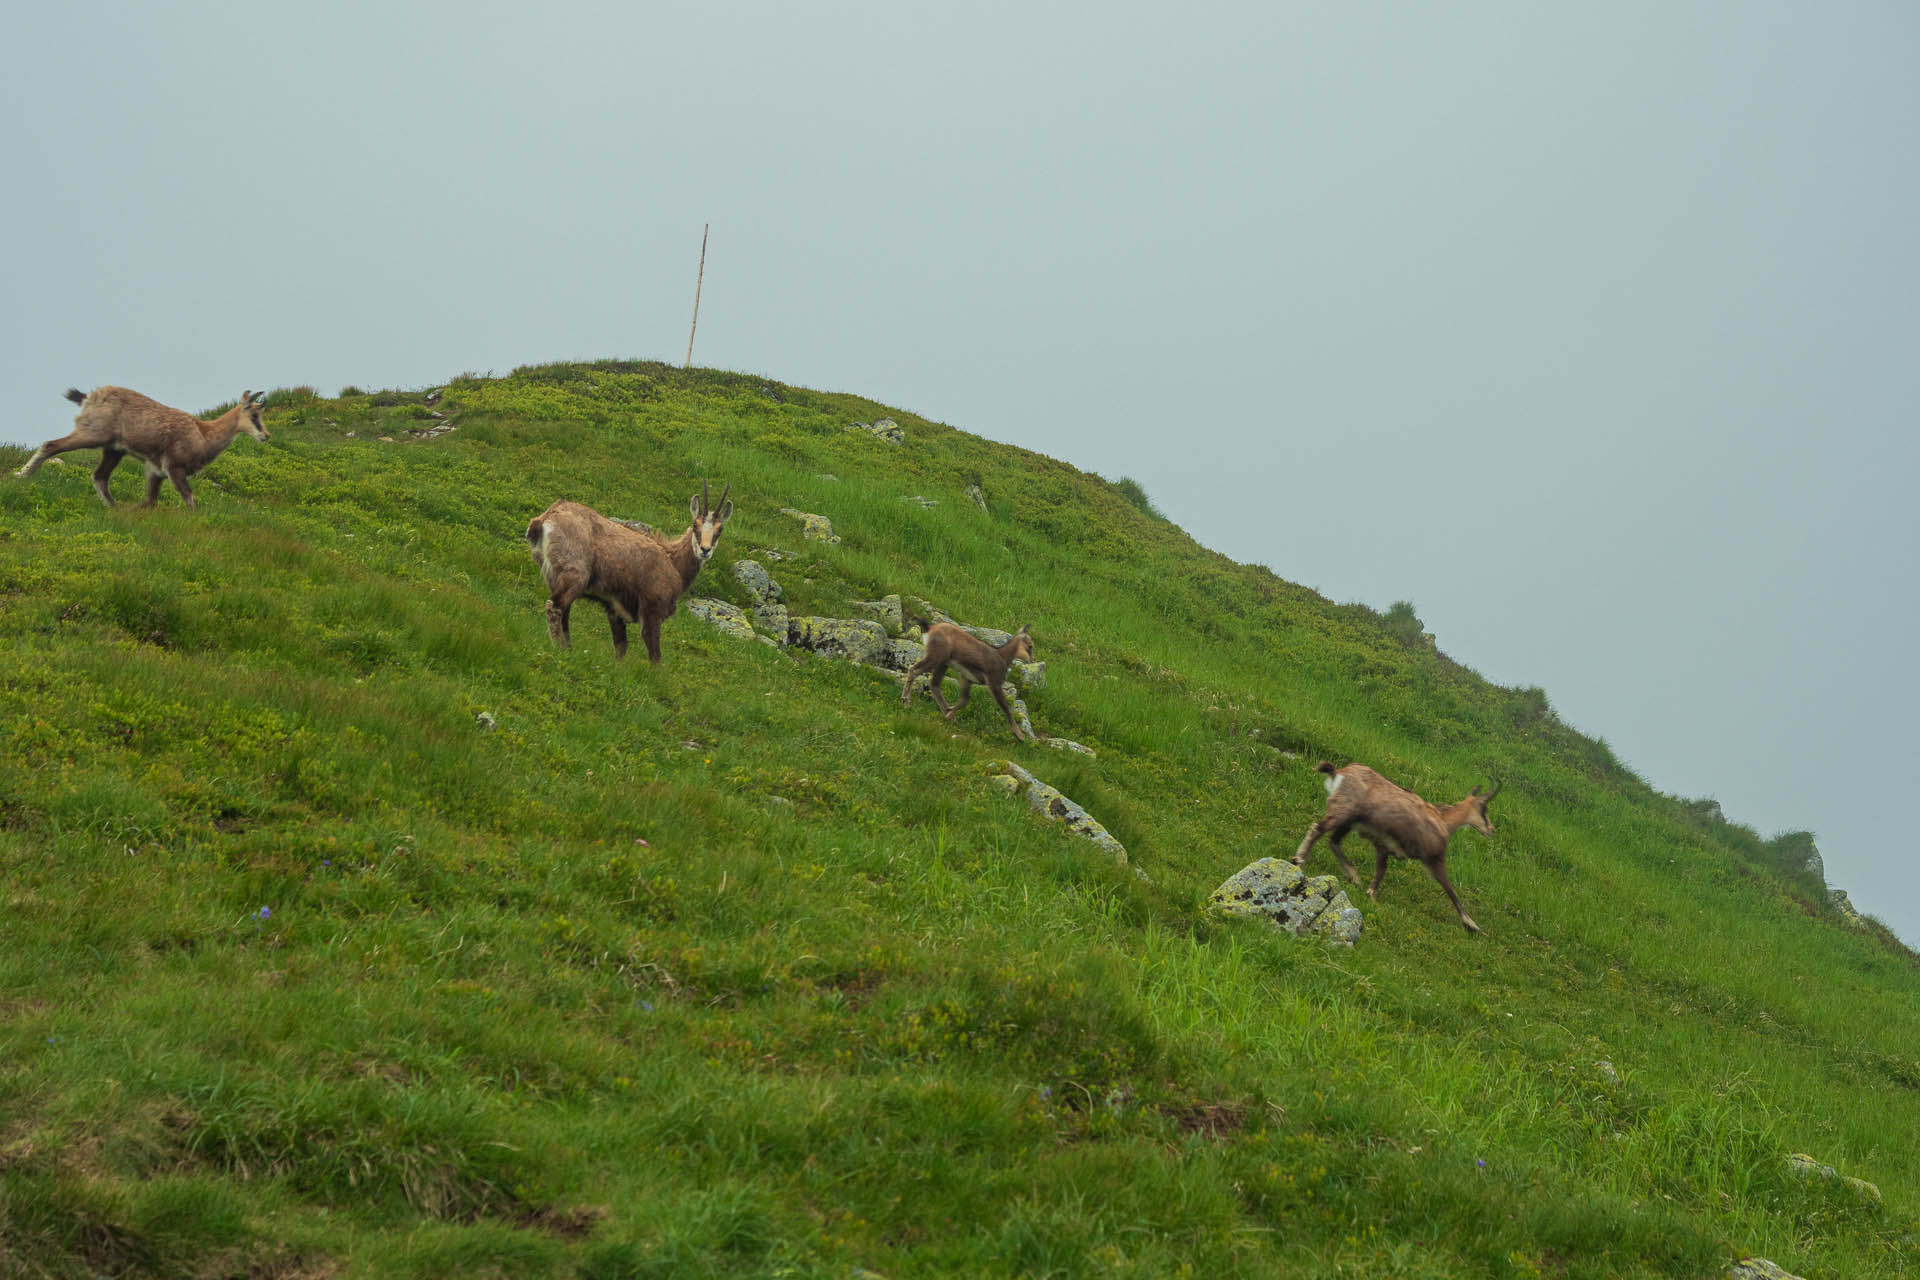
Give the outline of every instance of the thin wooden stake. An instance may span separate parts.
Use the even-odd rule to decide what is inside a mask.
[[[696,296],[685,365],[690,368],[695,333],[697,326],[700,296],[704,273],[704,261],[710,224],[703,224],[703,234],[699,268],[696,284]]]

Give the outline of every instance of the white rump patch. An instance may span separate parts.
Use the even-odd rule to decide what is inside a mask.
[[[1330,798],[1335,795],[1345,780],[1345,776],[1336,772],[1326,777],[1324,784],[1326,790]]]

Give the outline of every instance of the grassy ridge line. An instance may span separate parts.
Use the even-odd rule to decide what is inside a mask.
[[[903,415],[905,450],[841,432],[870,402],[657,367],[559,366],[449,387],[455,434],[398,446],[423,397],[273,398],[275,447],[225,454],[202,512],[101,513],[79,467],[0,487],[0,730],[0,866],[10,898],[5,933],[4,1259],[59,1275],[125,1258],[155,1274],[193,1274],[204,1258],[376,1274],[629,1274],[1174,1272],[1183,1262],[1231,1274],[1702,1274],[1735,1247],[1853,1275],[1897,1274],[1912,1258],[1914,993],[1903,958],[1810,917],[1734,832],[1698,827],[1529,698],[1393,642],[1374,618],[1213,555],[1073,468]],[[1033,621],[1054,680],[1031,699],[1037,722],[1103,753],[1034,767],[1095,810],[1155,878],[1144,888],[978,786],[980,765],[1011,747],[971,708],[955,735],[923,705],[899,713],[885,678],[669,623],[664,670],[614,665],[592,618],[569,655],[548,649],[520,529],[559,493],[670,526],[701,477],[733,481],[737,513],[698,590],[731,594],[730,561],[766,544],[805,553],[774,570],[801,614],[904,588],[981,621]],[[1251,856],[1289,850],[1319,803],[1315,780],[1268,745],[1365,758],[1431,795],[1505,776],[1499,836],[1456,854],[1456,879],[1494,946],[1465,940],[1433,887],[1399,869],[1359,951],[1339,959],[1197,918],[1204,892]],[[1792,1146],[1878,1180],[1889,1207],[1873,1210],[1777,1173]],[[847,541],[831,551],[801,543],[780,505],[828,512]]]

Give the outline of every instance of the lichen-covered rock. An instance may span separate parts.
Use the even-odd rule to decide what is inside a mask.
[[[939,505],[938,500],[924,495],[908,495],[901,498],[903,502],[911,503],[924,509],[931,509]]]
[[[791,625],[788,609],[783,605],[776,603],[763,603],[754,607],[751,614],[754,625],[781,647],[788,643]]]
[[[1024,740],[1034,741],[1038,736],[1033,728],[1024,700],[1016,696],[1009,696],[1009,705],[1013,713],[1013,719],[1020,729]]]
[[[908,671],[924,657],[925,650],[923,645],[915,641],[900,639],[890,639],[877,664],[893,671],[900,672]]]
[[[897,638],[905,629],[905,619],[902,598],[897,594],[889,594],[876,601],[853,601],[850,606],[859,611],[876,617],[886,629],[889,635]]]
[[[992,785],[1009,792],[1025,789],[1030,806],[1038,812],[1065,825],[1072,833],[1090,841],[1113,856],[1118,865],[1128,865],[1125,847],[1082,807],[1017,764],[1010,761],[999,761],[994,766],[996,773]]]
[[[848,424],[847,430],[868,433],[891,444],[898,445],[904,444],[904,431],[891,418],[882,418],[872,423],[857,421]]]
[[[1731,1265],[1727,1274],[1728,1280],[1802,1280],[1802,1278],[1786,1271],[1768,1259],[1753,1257],[1747,1257]]]
[[[1822,1163],[1815,1158],[1804,1153],[1792,1153],[1784,1159],[1788,1169],[1805,1177],[1829,1180],[1837,1179],[1864,1197],[1878,1203],[1883,1199],[1877,1185],[1859,1178],[1841,1175],[1833,1166]]]
[[[1057,737],[1045,737],[1037,739],[1041,744],[1054,749],[1068,751],[1092,758],[1097,757],[1097,753],[1093,749],[1074,741]]]
[[[997,648],[1004,645],[1013,638],[1013,633],[987,627],[976,626],[962,623],[955,623],[965,631],[991,646]],[[939,621],[944,619],[936,618],[934,620]]]
[[[777,602],[783,598],[783,589],[768,573],[765,568],[755,561],[749,559],[736,561],[733,567],[734,577],[745,587],[756,603],[767,604]]]
[[[984,512],[988,511],[987,503],[981,487],[975,483],[969,483],[966,487],[966,495]]]
[[[782,508],[781,513],[803,521],[803,538],[837,545],[841,540],[840,536],[834,533],[830,519],[820,514],[803,512],[792,508]]]
[[[689,598],[680,602],[690,614],[716,627],[725,634],[744,639],[753,638],[754,633],[743,610],[729,603],[712,598]]]
[[[1289,861],[1267,857],[1248,865],[1220,885],[1209,898],[1214,909],[1226,915],[1262,915],[1295,935],[1318,933],[1346,946],[1358,940],[1363,926],[1361,913],[1353,907],[1333,875],[1307,876]]]
[[[1869,921],[1853,906],[1846,891],[1842,889],[1829,889],[1828,897],[1831,909],[1838,915],[1842,923],[1851,928],[1864,930],[1870,927]]]
[[[1046,665],[1044,661],[1028,662],[1017,662],[1009,663],[1009,674],[1023,690],[1040,690],[1046,688]]]
[[[879,622],[863,619],[839,619],[816,617],[790,618],[788,640],[790,645],[824,655],[862,663],[877,664],[886,652],[889,638]]]

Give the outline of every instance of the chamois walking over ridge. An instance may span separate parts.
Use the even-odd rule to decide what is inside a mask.
[[[1484,795],[1477,785],[1466,799],[1445,807],[1433,805],[1366,766],[1351,763],[1339,769],[1324,760],[1315,767],[1327,777],[1328,800],[1325,815],[1308,830],[1293,859],[1296,866],[1304,866],[1312,845],[1325,833],[1343,874],[1356,885],[1361,879],[1341,849],[1341,840],[1352,830],[1358,830],[1376,849],[1375,873],[1366,893],[1375,900],[1390,856],[1421,862],[1444,889],[1465,929],[1474,934],[1480,929],[1466,913],[1446,874],[1445,855],[1451,835],[1464,825],[1491,837],[1494,830],[1487,817],[1487,806],[1500,789],[1498,785]]]
[[[1025,740],[1002,686],[1007,671],[1013,661],[1032,661],[1033,647],[1028,625],[1023,624],[1015,635],[1000,646],[991,646],[952,623],[934,623],[917,617],[912,620],[922,627],[925,655],[908,671],[901,700],[904,708],[909,704],[915,680],[922,672],[930,672],[930,691],[945,718],[951,722],[966,704],[975,684],[986,684],[1005,714],[1017,740]],[[941,684],[950,663],[963,684],[959,701],[950,708],[942,697]]]
[[[673,542],[632,528],[577,502],[558,500],[528,525],[526,537],[549,592],[546,613],[550,635],[555,644],[570,648],[569,612],[574,601],[583,596],[600,602],[607,612],[616,657],[626,656],[628,623],[639,621],[651,663],[660,663],[660,628],[665,619],[675,612],[677,599],[688,588],[712,553],[732,508],[729,483],[717,512],[708,507],[708,490],[704,481],[702,491],[690,499],[691,526]]]
[[[97,493],[107,507],[115,506],[108,483],[115,468],[129,454],[143,461],[146,469],[146,497],[139,505],[150,509],[158,500],[162,478],[170,481],[190,509],[197,505],[187,479],[219,456],[242,430],[264,444],[270,437],[262,422],[264,392],[245,391],[238,404],[214,420],[203,421],[124,387],[102,386],[87,395],[70,387],[65,397],[80,406],[73,433],[44,443],[15,474],[22,478],[31,476],[47,458],[76,449],[100,448],[102,457],[91,478]]]

